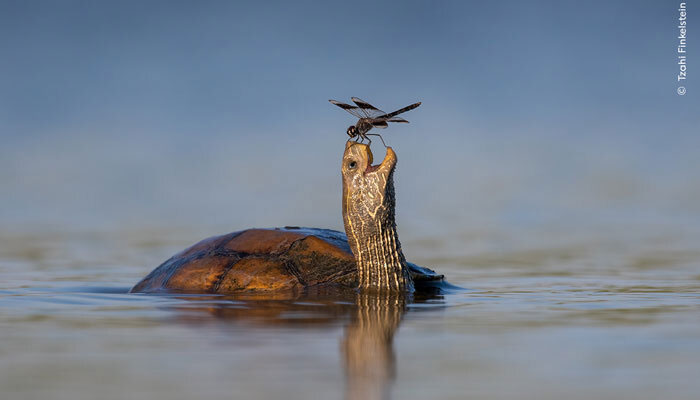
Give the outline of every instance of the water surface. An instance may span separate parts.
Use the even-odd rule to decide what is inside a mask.
[[[126,294],[130,287],[160,262],[203,236],[199,230],[155,228],[102,231],[20,230],[0,231],[0,385],[3,399],[241,398],[356,398],[385,397],[412,399],[600,398],[695,399],[700,389],[700,252],[695,245],[700,237],[694,232],[673,230],[610,230],[570,231],[485,228],[450,232],[404,232],[402,238],[409,259],[445,274],[450,282],[466,289],[441,295],[388,298],[343,293],[264,297]]]

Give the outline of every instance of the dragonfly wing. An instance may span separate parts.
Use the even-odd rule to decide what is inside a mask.
[[[352,97],[351,100],[365,113],[368,118],[374,118],[380,116],[387,114],[385,112],[375,107],[369,103],[363,100],[356,97]]]
[[[388,124],[386,120],[382,119],[376,119],[371,122],[372,126],[377,128],[384,129],[388,127]]]
[[[405,112],[416,108],[421,105],[421,102],[418,102],[405,107],[390,113],[380,116],[387,119],[390,119],[395,116]]]
[[[396,117],[394,117],[389,119],[388,118],[387,122],[404,123],[408,123],[410,122],[402,118]]]
[[[329,102],[343,109],[354,116],[358,118],[365,118],[366,116],[359,107],[340,102],[339,102],[335,100],[329,100]]]

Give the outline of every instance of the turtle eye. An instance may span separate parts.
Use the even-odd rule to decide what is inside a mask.
[[[348,168],[351,169],[352,169],[356,168],[357,164],[356,161],[350,161],[348,164]]]

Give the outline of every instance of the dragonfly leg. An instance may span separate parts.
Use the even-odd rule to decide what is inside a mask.
[[[378,136],[382,142],[386,149],[388,147],[385,143],[381,135],[379,134],[366,134],[367,136],[371,135],[374,136]],[[371,144],[371,141],[370,142]]]
[[[362,133],[358,133],[358,137],[360,138],[359,142],[362,143],[364,143],[364,140],[366,140],[368,141],[368,145],[371,145],[371,141],[367,135],[368,134]]]

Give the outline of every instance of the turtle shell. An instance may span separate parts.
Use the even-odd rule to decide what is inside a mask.
[[[165,291],[224,294],[249,291],[269,291],[292,290],[329,285],[352,288],[357,286],[356,265],[345,234],[334,230],[310,228],[287,227],[270,229],[250,229],[205,239],[170,258],[154,270],[132,288],[131,292],[154,292]],[[442,276],[426,268],[419,267],[409,263],[409,268],[416,283],[442,280]]]

